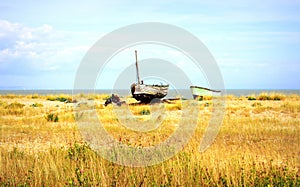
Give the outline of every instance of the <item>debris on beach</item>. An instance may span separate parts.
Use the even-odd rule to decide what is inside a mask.
[[[116,104],[118,106],[122,106],[120,105],[127,103],[125,101],[121,101],[120,97],[118,95],[112,94],[113,95],[106,100],[104,105],[107,106],[109,104]]]

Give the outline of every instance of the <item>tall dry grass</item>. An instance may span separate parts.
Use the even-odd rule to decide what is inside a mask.
[[[29,96],[9,95],[11,96],[0,96],[0,186],[7,186],[300,186],[300,166],[299,161],[300,149],[300,98],[296,95],[285,95],[279,100],[249,100],[245,97],[227,96],[226,111],[222,126],[215,141],[208,150],[203,153],[199,153],[199,145],[210,119],[212,110],[211,101],[200,101],[198,105],[194,105],[194,110],[199,110],[197,128],[192,138],[182,151],[169,160],[153,166],[132,168],[114,164],[104,159],[93,151],[82,139],[75,122],[74,108],[72,103],[67,103],[56,100],[48,100],[46,96]],[[188,101],[178,101],[172,104],[157,104],[153,106],[143,105],[118,107],[110,105],[106,107],[102,106],[105,96],[81,95],[89,99],[93,99],[96,105],[95,109],[107,131],[118,141],[130,146],[139,147],[144,147],[157,145],[171,136],[179,121],[183,120],[188,123],[193,116],[182,116],[182,111]],[[127,109],[134,116],[136,121],[142,124],[149,120],[149,124],[161,121],[160,125],[157,129],[144,133],[129,130],[120,123],[132,120],[123,109]],[[58,121],[47,120],[47,114],[54,114],[58,116]],[[161,111],[165,115],[159,115]]]

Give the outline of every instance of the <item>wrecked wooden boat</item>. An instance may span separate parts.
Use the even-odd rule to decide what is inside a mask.
[[[162,85],[164,84],[158,85],[154,85],[144,84],[143,80],[140,80],[139,73],[138,63],[137,56],[137,51],[135,51],[136,63],[137,81],[137,83],[133,83],[131,86],[131,93],[132,95],[136,100],[146,104],[151,102],[154,99],[160,99],[164,97],[168,94],[169,85]]]
[[[190,86],[191,91],[194,99],[203,100],[204,97],[207,96],[216,96],[220,95],[221,91],[219,90],[215,90],[203,87],[195,86]]]

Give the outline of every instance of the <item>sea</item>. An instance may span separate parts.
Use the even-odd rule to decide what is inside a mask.
[[[31,90],[0,90],[0,95],[6,95],[10,94],[19,95],[31,95],[35,94],[42,95],[52,95],[67,94],[69,95],[81,93],[84,94],[116,94],[120,96],[127,96],[131,95],[130,90],[96,90],[77,90],[75,91],[71,89],[33,89]],[[253,95],[258,95],[261,93],[279,93],[287,95],[290,95],[295,94],[300,95],[300,89],[226,89],[221,92],[225,95],[233,95],[238,97],[243,96]],[[191,90],[187,89],[177,89],[179,90],[170,89],[167,96],[164,98],[172,98],[176,97],[187,98],[187,99],[192,98]]]

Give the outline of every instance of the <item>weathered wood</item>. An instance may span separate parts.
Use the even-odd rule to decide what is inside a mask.
[[[131,87],[131,91],[133,98],[135,98],[137,100],[142,102],[143,103],[150,103],[154,98],[160,99],[166,96],[168,92],[168,89],[169,85],[154,85],[136,84],[132,84]]]
[[[138,63],[137,54],[137,50],[135,50],[136,66],[137,77],[138,83],[139,85],[140,83],[140,79],[139,72]]]

